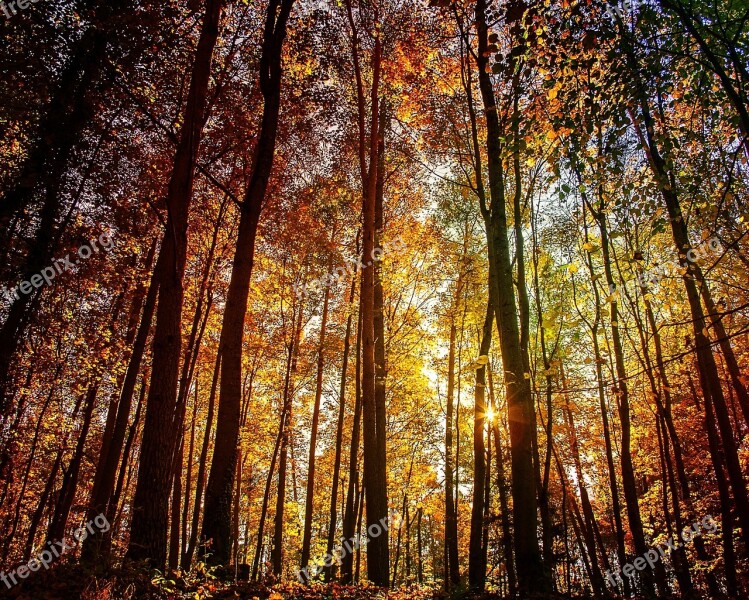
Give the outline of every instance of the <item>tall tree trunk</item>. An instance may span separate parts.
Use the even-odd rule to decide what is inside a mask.
[[[305,569],[309,563],[314,503],[314,485],[317,439],[322,392],[324,361],[325,342],[329,303],[330,286],[325,286],[318,353],[315,397],[310,437],[310,443],[305,505],[305,513],[302,549],[301,568]]]
[[[254,157],[252,175],[241,206],[235,253],[222,324],[220,346],[222,355],[220,393],[215,448],[206,493],[206,503],[203,527],[204,536],[215,541],[210,561],[219,564],[228,562],[231,543],[231,506],[241,415],[242,349],[250,281],[254,262],[255,241],[258,224],[273,166],[280,109],[282,70],[282,54],[288,19],[295,0],[271,0],[267,9],[260,63],[260,87],[264,102],[262,121]]]
[[[366,497],[366,530],[381,528],[381,535],[371,536],[367,546],[367,567],[368,579],[378,586],[385,587],[389,586],[389,549],[387,529],[382,530],[381,521],[386,522],[388,513],[385,445],[384,435],[386,425],[383,421],[384,407],[378,405],[376,377],[375,274],[371,261],[375,257],[376,241],[376,206],[379,139],[379,85],[382,57],[382,37],[376,34],[372,64],[373,71],[370,100],[371,114],[369,149],[365,146],[363,133],[360,137],[359,151],[361,164],[365,164],[368,156],[367,176],[362,179],[363,205],[363,223],[362,232],[364,261],[369,261],[362,272],[361,303],[362,325],[362,389],[364,472],[364,485]],[[363,101],[359,103],[359,120],[364,119]],[[363,89],[359,80],[359,99],[363,98]]]
[[[329,524],[326,546],[326,554],[331,554],[333,548],[337,523],[337,507],[343,439],[343,434],[345,411],[345,397],[351,334],[356,283],[357,277],[353,275],[348,305],[348,315],[344,340],[339,397],[339,409],[336,433],[336,440],[330,503]],[[326,581],[330,581],[332,577],[332,566],[325,569],[325,575]]]
[[[477,592],[483,592],[486,578],[486,556],[483,545],[484,537],[484,525],[485,507],[484,503],[486,470],[486,451],[484,439],[484,433],[487,409],[485,396],[486,380],[486,373],[490,350],[494,315],[490,300],[487,305],[479,351],[479,366],[475,376],[473,441],[474,463],[472,504],[470,538],[469,545],[469,587]]]
[[[499,333],[507,401],[512,467],[512,485],[515,553],[517,562],[520,593],[526,595],[546,592],[552,584],[545,575],[537,538],[537,502],[533,460],[534,432],[534,402],[524,365],[513,282],[513,273],[508,242],[500,127],[493,87],[488,70],[488,28],[486,20],[486,0],[476,0],[475,10],[478,42],[477,60],[479,84],[483,101],[487,130],[487,148],[490,197],[490,208],[482,207],[488,231],[489,258],[494,262],[496,287],[492,301]]]
[[[181,349],[181,325],[184,290],[183,283],[186,262],[188,221],[193,192],[194,176],[203,129],[207,118],[207,96],[213,53],[218,36],[223,0],[206,0],[204,18],[196,52],[189,92],[166,201],[168,209],[167,225],[157,267],[159,286],[159,295],[153,344],[152,378],[149,391],[141,449],[141,459],[133,507],[131,531],[127,557],[132,560],[150,560],[158,567],[163,567],[166,561],[166,541],[168,522],[169,495],[176,435],[174,424]]]
[[[362,327],[362,314],[359,310],[357,329],[357,333],[355,349],[356,354],[355,365],[355,406],[350,449],[348,482],[342,532],[344,540],[349,540],[353,538],[356,532],[357,498],[359,479],[359,467],[358,458],[361,433],[362,407],[361,382],[361,349]],[[341,575],[341,582],[348,585],[354,581],[354,557],[352,553],[348,553],[342,558]]]

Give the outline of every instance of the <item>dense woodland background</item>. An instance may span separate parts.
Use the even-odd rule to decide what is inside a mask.
[[[749,5],[743,0],[640,0],[618,5],[595,0],[204,0],[44,0],[0,15],[0,288],[0,445],[0,567],[9,572],[98,515],[106,515],[112,529],[97,533],[7,593],[38,597],[217,597],[221,594],[321,597],[375,594],[363,581],[413,597],[488,591],[502,598],[613,597],[745,598],[749,590],[749,244]],[[628,579],[608,576],[694,523],[712,518],[717,526]],[[300,568],[321,564],[326,553],[384,518],[390,528],[315,577],[328,586],[293,584]],[[80,249],[109,236],[112,246],[84,258]]]

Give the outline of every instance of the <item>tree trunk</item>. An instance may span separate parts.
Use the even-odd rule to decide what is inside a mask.
[[[286,491],[287,468],[291,431],[293,424],[293,398],[292,381],[296,370],[298,351],[303,319],[303,305],[304,297],[299,301],[298,314],[294,314],[291,342],[288,347],[287,368],[284,389],[284,425],[282,434],[279,459],[278,482],[276,508],[274,518],[274,532],[271,558],[274,575],[280,578],[283,572],[284,550],[283,538]]]
[[[157,568],[165,565],[169,499],[174,451],[177,438],[174,424],[181,349],[181,325],[184,290],[183,283],[186,262],[188,221],[193,192],[194,175],[204,126],[207,119],[207,96],[213,53],[218,36],[223,0],[206,0],[205,15],[195,57],[189,93],[166,202],[168,209],[167,225],[157,267],[159,286],[159,295],[153,344],[152,378],[150,385],[141,448],[141,459],[133,507],[131,531],[127,557],[132,560],[150,560]]]
[[[477,0],[475,9],[478,43],[477,61],[479,82],[484,107],[487,130],[487,148],[490,195],[490,208],[482,211],[488,226],[488,243],[490,260],[494,262],[496,289],[492,299],[499,333],[507,401],[512,467],[512,485],[515,553],[517,562],[520,594],[527,595],[549,591],[551,583],[545,576],[537,539],[537,502],[533,460],[534,420],[534,403],[524,366],[513,283],[513,273],[508,242],[500,127],[492,82],[488,70],[488,31],[485,0]]]
[[[325,286],[318,355],[315,397],[311,430],[305,505],[305,516],[303,534],[301,568],[305,569],[309,563],[314,503],[314,486],[316,451],[320,406],[322,394],[324,359],[325,342],[329,303],[330,286]]]
[[[373,78],[371,90],[371,115],[368,175],[363,182],[363,251],[364,261],[368,261],[362,273],[361,305],[362,323],[362,397],[363,417],[364,483],[366,498],[366,530],[382,528],[381,521],[387,521],[388,508],[387,501],[386,458],[383,454],[385,446],[384,436],[386,424],[382,421],[384,406],[378,406],[376,375],[375,272],[369,260],[375,258],[376,238],[376,202],[379,140],[379,81],[382,57],[382,42],[379,34],[375,39],[373,63]],[[389,586],[389,550],[387,529],[383,529],[380,535],[370,537],[367,547],[367,578],[379,587]],[[360,142],[360,154],[366,154],[366,148]]]
[[[445,423],[445,566],[444,581],[445,589],[448,590],[460,583],[458,548],[457,518],[454,495],[455,491],[453,476],[453,439],[454,405],[453,401],[454,393],[455,352],[456,338],[456,326],[454,322],[454,309],[451,315],[448,362],[447,401]],[[460,293],[456,291],[456,299]]]
[[[279,451],[285,428],[285,419],[286,415],[283,409],[280,418],[279,429],[266,482],[258,529],[257,543],[252,572],[252,580],[256,581],[258,576],[264,533],[264,529],[270,497],[271,486]]]
[[[492,427],[492,436],[494,440],[497,469],[497,484],[500,503],[500,517],[502,536],[502,547],[508,581],[509,594],[511,598],[517,598],[517,582],[513,549],[513,545],[507,489],[507,479],[505,469],[504,451],[498,423],[498,417],[495,417]],[[492,371],[488,362],[487,372],[491,405],[495,406],[494,397]]]
[[[210,562],[225,565],[229,559],[231,540],[231,503],[240,427],[241,409],[242,356],[245,318],[254,258],[256,232],[274,160],[281,97],[282,53],[287,23],[294,0],[271,0],[267,9],[260,63],[260,87],[264,102],[262,121],[254,157],[252,175],[241,206],[235,254],[221,329],[220,347],[222,355],[221,380],[215,449],[207,487],[203,529],[205,537],[215,540]]]
[[[189,542],[181,562],[184,569],[190,569],[197,544],[202,501],[203,497],[208,454],[210,445],[215,407],[215,403],[221,358],[221,353],[217,352],[216,360],[214,366],[214,372],[208,402],[208,407],[205,422],[205,432],[198,465],[198,471],[196,479],[195,498],[192,515]]]
[[[128,426],[136,384],[152,323],[158,291],[158,278],[155,270],[151,276],[136,334],[132,343],[132,349],[119,397],[116,406],[111,406],[110,410],[116,410],[115,423],[108,443],[103,444],[96,468],[87,517],[88,521],[100,514],[109,514],[109,506],[115,487],[118,469]],[[81,559],[84,563],[95,564],[103,553],[106,563],[109,553],[109,544],[103,542],[112,538],[98,529],[84,540],[82,548]],[[139,299],[135,298],[133,312],[141,313],[138,309]],[[149,270],[153,262],[150,258],[147,262]],[[154,241],[151,252],[156,250]]]
[[[345,411],[345,400],[346,384],[350,346],[350,339],[352,326],[354,301],[357,279],[355,274],[352,278],[351,290],[349,295],[348,312],[344,341],[339,398],[339,409],[336,433],[336,441],[330,506],[329,525],[326,546],[326,554],[331,554],[333,548],[337,523],[337,506],[343,439],[343,434]],[[332,578],[333,567],[325,567],[325,580],[329,582]]]
[[[606,590],[606,588],[598,562],[595,533],[594,528],[595,518],[585,482],[574,419],[569,401],[569,392],[566,377],[563,370],[561,374],[565,404],[565,411],[568,427],[568,438],[575,469],[576,478],[581,501],[584,520],[580,525],[584,542],[587,547],[590,560],[591,572],[591,581],[594,593],[597,597],[602,595]],[[601,549],[604,554],[605,549]]]
[[[362,407],[361,384],[361,349],[362,327],[362,314],[359,310],[355,351],[356,355],[355,364],[355,407],[352,431],[349,465],[348,484],[342,530],[344,540],[349,540],[353,538],[356,532],[357,503],[356,499],[358,490],[359,476],[358,458],[361,433]],[[341,582],[348,585],[354,581],[354,557],[352,553],[348,553],[342,558],[341,575]]]
[[[479,367],[476,371],[475,380],[475,390],[473,438],[474,466],[471,523],[469,547],[469,587],[476,592],[483,592],[486,578],[486,556],[483,545],[485,508],[484,503],[486,471],[487,467],[486,462],[484,435],[487,409],[485,397],[486,379],[486,373],[490,350],[494,316],[492,304],[488,301],[479,352]],[[482,363],[485,358],[486,362]]]
[[[52,519],[47,534],[47,542],[55,542],[61,540],[65,537],[67,523],[77,490],[79,475],[92,418],[99,384],[99,380],[89,384],[84,404],[83,422],[81,426],[75,451],[63,478],[63,482],[60,490]]]

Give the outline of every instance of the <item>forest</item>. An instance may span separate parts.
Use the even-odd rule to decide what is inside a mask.
[[[703,598],[737,600],[749,597],[749,4],[739,0],[6,0],[0,3],[0,418],[0,597],[24,599],[171,599],[334,600]]]

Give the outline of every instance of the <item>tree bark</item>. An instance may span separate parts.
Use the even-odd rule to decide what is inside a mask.
[[[169,500],[174,451],[177,438],[174,424],[181,353],[181,326],[184,290],[183,283],[186,262],[188,221],[193,192],[194,176],[203,129],[207,118],[208,91],[213,53],[218,36],[223,0],[206,0],[204,18],[196,52],[189,92],[166,201],[168,209],[167,225],[157,267],[159,286],[159,295],[153,344],[152,377],[147,404],[141,449],[141,459],[134,501],[130,539],[126,557],[132,560],[148,560],[158,567],[165,566]]]
[[[348,316],[345,331],[339,395],[339,409],[336,433],[336,441],[332,483],[331,488],[331,495],[328,532],[326,546],[326,554],[331,554],[333,548],[337,523],[337,507],[343,439],[343,434],[345,411],[345,397],[351,334],[356,283],[357,277],[353,275],[348,305]],[[325,569],[325,577],[326,581],[332,580],[332,566]]]
[[[314,502],[314,487],[317,437],[318,431],[320,407],[322,392],[324,361],[325,342],[329,303],[330,286],[325,287],[318,353],[315,397],[310,436],[310,443],[307,480],[305,503],[305,514],[302,549],[301,568],[305,569],[309,564]]]
[[[487,130],[487,146],[490,199],[490,208],[483,207],[484,218],[488,225],[488,243],[490,260],[494,262],[496,285],[495,294],[492,298],[499,335],[508,407],[512,469],[513,518],[515,527],[515,552],[518,570],[518,582],[521,595],[530,595],[550,590],[551,583],[545,575],[537,538],[537,502],[533,460],[534,420],[534,403],[528,379],[530,375],[525,371],[513,283],[513,273],[508,242],[500,127],[492,82],[488,72],[488,31],[485,0],[477,0],[475,7],[478,43],[477,61],[479,84],[484,107]]]
[[[491,343],[494,313],[490,300],[487,305],[479,351],[479,362],[486,358],[487,363],[480,364],[475,376],[473,441],[474,465],[471,521],[469,548],[469,587],[476,592],[483,592],[486,579],[486,556],[483,545],[484,539],[484,526],[485,508],[484,503],[486,470],[487,470],[485,449],[484,433],[487,409],[485,396],[486,380],[486,373]]]
[[[231,545],[231,506],[241,415],[242,349],[250,281],[254,262],[255,241],[258,224],[273,166],[280,110],[283,42],[286,36],[287,23],[294,0],[271,0],[267,9],[260,63],[260,89],[264,99],[262,122],[255,151],[252,175],[241,206],[235,254],[221,329],[220,347],[222,355],[221,380],[215,449],[207,487],[203,529],[205,537],[215,541],[210,561],[217,564],[227,564]]]

